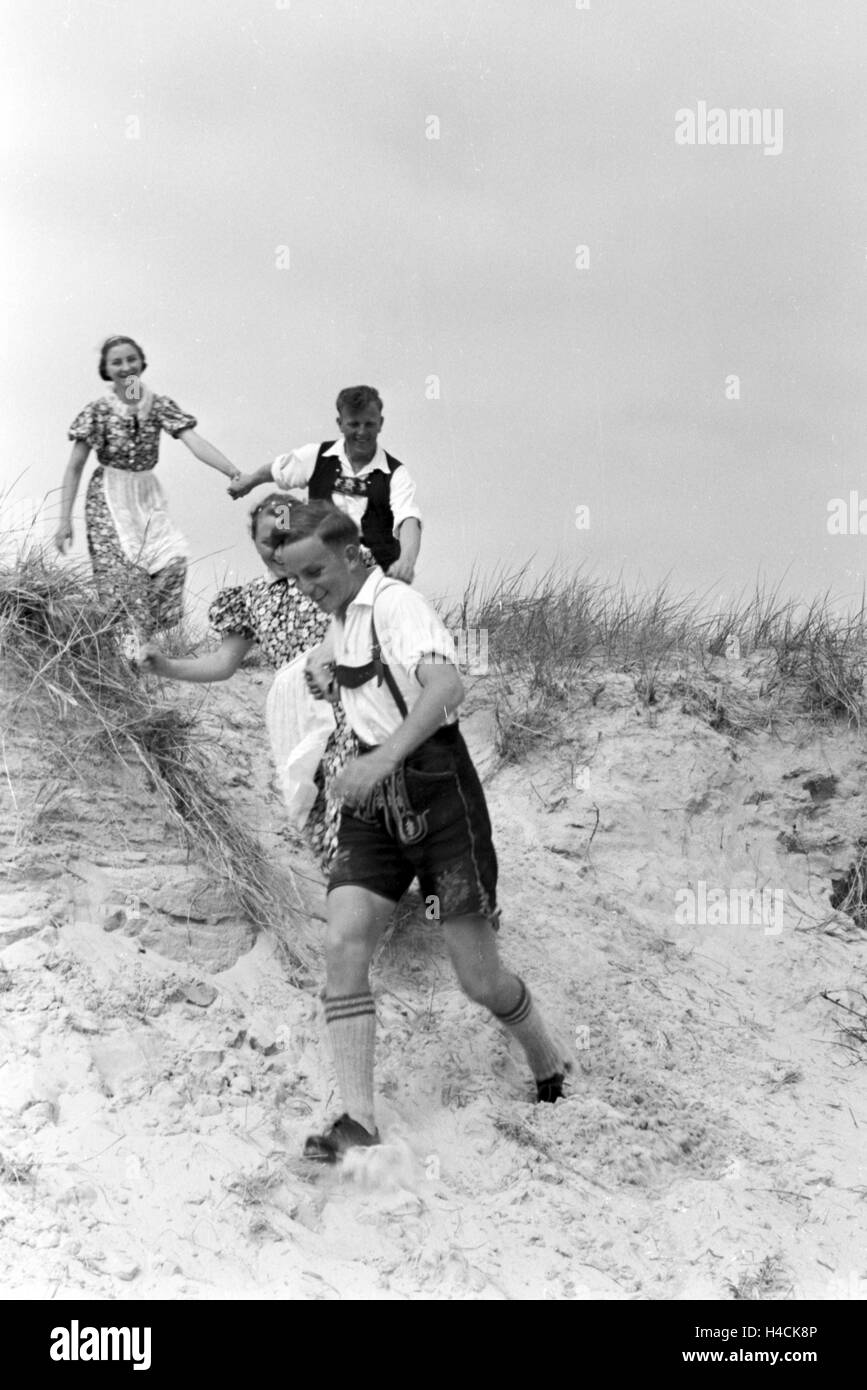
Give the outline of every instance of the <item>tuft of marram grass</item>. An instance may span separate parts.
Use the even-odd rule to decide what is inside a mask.
[[[721,732],[734,736],[789,724],[801,714],[819,722],[841,722],[860,727],[864,714],[867,670],[867,612],[863,599],[858,610],[845,616],[835,612],[829,594],[804,605],[759,581],[753,593],[710,611],[707,602],[692,596],[676,597],[665,583],[645,593],[619,582],[606,583],[580,572],[567,574],[552,569],[540,578],[531,578],[528,564],[514,573],[499,569],[486,581],[474,571],[460,600],[443,611],[447,627],[484,630],[493,685],[498,747],[503,759],[519,761],[535,746],[556,735],[556,706],[584,671],[614,671],[630,675],[641,703],[653,707],[666,692],[685,697],[685,706]],[[741,669],[734,663],[767,654],[770,664],[765,678],[739,683],[727,678]]]
[[[305,937],[303,905],[292,873],[271,863],[260,843],[240,823],[219,790],[220,778],[206,739],[188,714],[158,697],[121,653],[119,637],[132,626],[122,600],[109,610],[95,594],[87,567],[79,563],[60,564],[34,552],[0,568],[0,650],[5,670],[11,677],[8,709],[11,720],[23,712],[34,723],[57,760],[74,776],[83,753],[102,745],[127,766],[138,765],[146,771],[169,816],[228,889],[251,923],[274,934],[291,973],[299,978],[314,968],[314,951]]]

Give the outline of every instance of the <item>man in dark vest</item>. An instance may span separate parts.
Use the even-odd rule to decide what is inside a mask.
[[[380,394],[370,386],[358,386],[341,390],[336,401],[341,440],[308,444],[281,455],[254,473],[244,475],[229,488],[230,495],[237,499],[261,484],[274,482],[286,489],[306,489],[308,499],[329,501],[352,518],[380,568],[391,577],[412,583],[421,537],[421,514],[415,502],[415,484],[405,466],[377,443],[384,421]]]

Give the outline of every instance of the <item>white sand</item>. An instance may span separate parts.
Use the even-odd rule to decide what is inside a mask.
[[[862,1298],[867,1294],[866,1052],[840,1047],[841,1012],[820,995],[865,981],[867,935],[828,907],[830,871],[847,866],[865,822],[863,747],[855,735],[805,725],[784,740],[765,735],[733,741],[668,699],[658,711],[641,709],[626,676],[590,679],[565,711],[558,744],[494,775],[487,784],[501,865],[504,955],[526,978],[577,1059],[569,1100],[535,1107],[523,1058],[497,1026],[458,992],[435,925],[418,916],[388,942],[377,964],[379,1121],[387,1144],[334,1173],[300,1161],[303,1139],[335,1106],[320,1036],[316,992],[291,987],[268,938],[256,939],[216,894],[202,904],[203,870],[189,864],[140,777],[95,764],[87,788],[45,765],[35,729],[10,757],[0,829],[0,1288],[6,1297],[610,1299],[771,1297]],[[274,851],[313,877],[305,890],[313,914],[324,909],[312,862],[279,837],[280,809],[269,783],[261,720],[265,677],[249,672],[207,696],[206,718],[222,730],[231,796]],[[675,921],[676,892],[697,885],[783,890],[783,925],[688,925]],[[467,724],[470,744],[490,769],[491,720],[479,680]],[[818,800],[803,783],[829,773],[839,779],[830,798]]]

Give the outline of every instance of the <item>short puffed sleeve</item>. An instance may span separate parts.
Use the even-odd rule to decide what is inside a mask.
[[[162,429],[173,438],[177,438],[180,434],[187,430],[197,428],[197,419],[180,408],[174,400],[165,396],[156,396],[154,403],[154,413]]]
[[[221,635],[239,635],[249,640],[256,640],[256,632],[251,621],[247,589],[243,586],[235,586],[223,590],[218,593],[209,608],[209,623]]]
[[[95,403],[90,403],[81,410],[75,418],[69,428],[68,437],[72,441],[85,443],[91,448],[95,448],[100,441]]]

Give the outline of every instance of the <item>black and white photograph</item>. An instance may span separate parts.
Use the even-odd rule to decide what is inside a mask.
[[[867,1299],[867,360],[866,9],[848,0],[43,0],[2,5],[4,297],[0,471],[0,1299],[59,1311],[37,1362],[120,1361],[161,1374],[152,1307],[330,1302],[584,1302],[628,1339],[629,1308],[679,1316],[669,1362],[822,1362],[822,1310]]]

